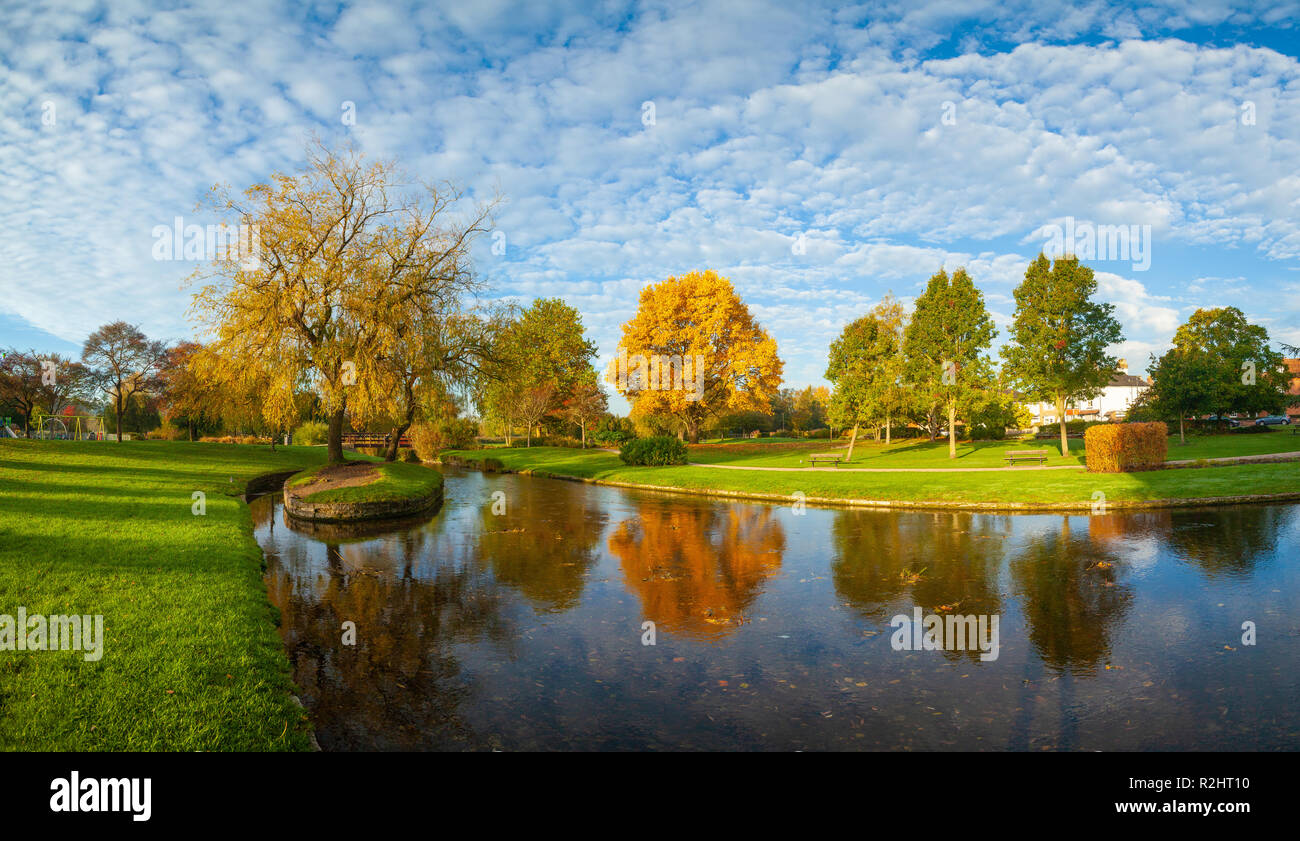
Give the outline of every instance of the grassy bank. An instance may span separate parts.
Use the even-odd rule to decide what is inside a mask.
[[[958,442],[956,459],[949,459],[947,439],[934,442],[922,439],[907,439],[886,445],[881,442],[859,439],[854,448],[852,466],[868,468],[932,469],[958,467],[1002,467],[1008,450],[1041,449],[1047,451],[1048,466],[1084,465],[1084,440],[1069,439],[1069,451],[1062,456],[1059,439]],[[837,452],[846,453],[846,442],[812,441],[786,442],[775,439],[752,439],[694,446],[690,447],[690,460],[696,463],[798,468],[809,466],[808,456],[814,453]],[[1262,434],[1229,434],[1188,438],[1187,445],[1180,445],[1176,437],[1169,439],[1168,460],[1190,460],[1261,455],[1300,451],[1300,436],[1290,434],[1288,427]]]
[[[778,472],[730,470],[706,467],[628,467],[610,452],[547,447],[495,449],[489,454],[508,470],[673,488],[790,496],[799,491],[809,498],[889,500],[912,503],[980,503],[1091,506],[1100,491],[1108,504],[1166,499],[1204,499],[1230,496],[1300,492],[1300,466],[1293,463],[1244,465],[1120,474],[1091,474],[1081,470],[1040,470],[1034,467],[1020,467],[1007,471],[965,473],[942,472],[870,473],[835,472],[830,470]],[[468,459],[483,458],[484,451],[456,451],[443,455]],[[896,466],[883,460],[874,466]]]
[[[148,441],[116,443],[0,440],[0,614],[14,615],[20,605],[30,614],[101,614],[104,618],[103,657],[88,663],[78,651],[0,651],[0,748],[40,750],[288,750],[309,746],[304,713],[291,701],[288,666],[262,582],[261,553],[253,537],[249,508],[237,498],[248,479],[267,472],[300,469],[323,461],[324,448],[250,446]],[[194,492],[206,494],[205,514],[194,514]]]

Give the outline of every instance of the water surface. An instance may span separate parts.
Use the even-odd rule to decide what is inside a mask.
[[[1098,515],[1001,515],[786,508],[601,487],[540,478],[447,471],[446,504],[438,514],[353,535],[344,530],[289,527],[276,494],[252,501],[257,536],[269,560],[266,579],[299,687],[325,750],[385,749],[1238,750],[1300,750],[1300,563],[1300,506],[1276,505]],[[1000,616],[998,658],[981,661],[978,651],[895,651],[889,619],[917,608],[927,613]],[[356,622],[356,645],[343,645],[343,622]],[[1243,623],[1257,626],[1257,645],[1243,645]],[[655,623],[655,646],[643,645],[646,621]]]

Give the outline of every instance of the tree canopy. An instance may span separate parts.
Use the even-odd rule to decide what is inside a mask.
[[[924,292],[916,300],[912,318],[905,331],[903,348],[909,377],[932,406],[946,408],[950,458],[956,458],[956,416],[961,405],[991,385],[991,365],[984,355],[997,333],[985,306],[982,293],[978,290],[964,268],[959,268],[950,276],[942,268],[931,277]]]
[[[424,184],[414,189],[393,162],[368,163],[354,150],[337,153],[316,144],[303,173],[274,175],[268,184],[253,184],[239,199],[220,189],[213,192],[216,205],[258,231],[260,248],[255,255],[226,255],[213,263],[210,282],[195,295],[194,312],[212,335],[196,370],[203,379],[241,390],[240,379],[265,378],[262,414],[274,428],[287,429],[298,420],[300,391],[313,390],[329,419],[328,460],[342,461],[342,430],[347,412],[362,423],[401,414],[405,392],[394,388],[395,358],[417,359],[417,328],[458,316],[480,287],[469,258],[472,241],[486,230],[492,205],[477,205],[461,213],[463,195],[455,186]]]
[[[660,416],[673,419],[683,436],[695,443],[705,422],[724,413],[766,409],[780,385],[783,366],[774,339],[759,325],[728,279],[708,269],[669,278],[642,288],[636,316],[623,325],[618,357],[605,376],[632,405],[632,416]]]
[[[1114,305],[1091,300],[1098,286],[1092,270],[1074,257],[1059,257],[1053,262],[1041,253],[1027,268],[1024,279],[1014,292],[1016,306],[1010,342],[1001,349],[1007,382],[1031,400],[1050,400],[1057,407],[1062,454],[1068,452],[1066,408],[1070,401],[1095,397],[1116,372],[1116,359],[1106,354],[1109,347],[1123,341],[1121,327],[1113,316]]]

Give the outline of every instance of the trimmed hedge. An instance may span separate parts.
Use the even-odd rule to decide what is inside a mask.
[[[620,448],[619,457],[626,465],[652,465],[656,466],[685,464],[687,460],[687,449],[683,442],[673,436],[659,436],[647,438],[638,438],[627,442]]]
[[[1089,472],[1126,472],[1159,469],[1167,457],[1168,431],[1165,422],[1146,422],[1096,425],[1088,428],[1085,434],[1085,455]]]

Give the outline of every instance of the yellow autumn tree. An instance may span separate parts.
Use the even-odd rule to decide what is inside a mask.
[[[418,326],[443,323],[465,313],[465,299],[480,289],[469,262],[471,241],[485,230],[491,206],[477,206],[460,216],[461,193],[452,186],[415,185],[390,162],[367,162],[353,150],[336,153],[316,143],[303,173],[274,175],[268,184],[255,184],[237,198],[222,189],[214,190],[214,204],[256,235],[251,253],[218,253],[207,275],[211,281],[196,294],[193,310],[211,337],[196,363],[196,374],[210,383],[239,394],[253,373],[260,378],[261,412],[272,429],[290,428],[297,419],[302,391],[314,392],[329,421],[327,440],[329,462],[343,461],[342,434],[346,414],[361,423],[403,415],[410,365],[426,358]]]
[[[606,379],[631,402],[633,417],[671,417],[688,440],[695,443],[707,420],[725,412],[764,411],[780,385],[783,366],[773,338],[757,323],[728,280],[710,269],[670,278],[643,288],[635,318],[623,325],[618,357],[607,370]]]

